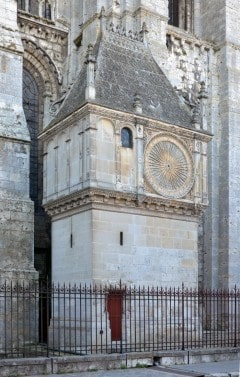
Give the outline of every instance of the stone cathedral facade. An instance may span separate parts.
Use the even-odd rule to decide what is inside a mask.
[[[80,0],[0,0],[0,146],[0,236],[1,278],[33,279],[50,277],[54,282],[124,284],[176,286],[183,283],[190,287],[230,287],[240,283],[239,267],[240,253],[238,230],[240,225],[239,118],[240,47],[239,42],[238,17],[240,6],[237,1],[222,0]]]

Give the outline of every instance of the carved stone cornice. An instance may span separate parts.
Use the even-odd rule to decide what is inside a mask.
[[[24,49],[24,58],[28,61],[29,61],[36,66],[40,64],[41,66],[41,72],[44,77],[44,81],[47,82],[51,82],[54,88],[53,80],[56,80],[59,85],[62,83],[62,76],[58,68],[54,62],[44,49],[43,49],[36,43],[26,38],[22,37],[22,41]],[[57,93],[56,89],[52,94],[56,97]]]
[[[136,210],[152,212],[155,217],[157,213],[161,213],[185,216],[197,217],[201,215],[206,206],[202,204],[197,204],[193,202],[181,200],[172,200],[151,196],[141,195],[133,193],[125,193],[94,188],[90,188],[82,191],[71,194],[63,198],[60,198],[44,204],[44,207],[47,213],[52,217],[65,214],[64,216],[71,212],[81,212],[84,210],[98,208],[111,210],[112,207],[116,212],[119,209],[129,211]]]
[[[166,17],[146,7],[141,5],[133,12],[133,16],[135,17],[141,14],[145,15],[147,17],[154,17],[154,18],[164,22],[166,22],[168,21],[168,17]]]
[[[81,108],[61,121],[51,126],[51,124],[40,133],[39,137],[45,139],[53,136],[59,132],[67,127],[72,125],[77,121],[90,114],[96,115],[100,117],[106,117],[113,120],[118,120],[122,122],[126,122],[135,124],[140,124],[147,128],[157,132],[159,130],[173,133],[182,137],[193,139],[197,139],[204,142],[208,142],[212,139],[212,135],[210,133],[203,130],[198,130],[191,128],[186,127],[186,128],[176,125],[166,123],[150,118],[120,111],[113,110],[99,105],[95,103],[85,103]]]
[[[53,21],[41,18],[40,17],[31,15],[25,12],[18,12],[18,23],[20,32],[29,36],[29,32],[31,29],[31,34],[36,37],[40,35],[42,39],[51,40],[59,44],[64,45],[67,43],[68,31],[58,28]]]
[[[182,29],[168,24],[166,28],[166,31],[167,35],[170,35],[175,38],[181,40],[185,43],[195,46],[199,48],[201,47],[205,50],[211,50],[209,49],[217,50],[217,45],[213,42],[209,42],[205,40],[196,37],[192,34]]]

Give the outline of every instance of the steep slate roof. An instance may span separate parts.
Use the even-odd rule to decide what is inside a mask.
[[[191,116],[185,104],[181,102],[168,80],[153,58],[149,49],[141,42],[124,37],[112,32],[106,32],[101,38],[94,48],[93,52],[96,58],[95,86],[96,90],[96,99],[92,102],[113,109],[134,113],[134,109],[133,104],[136,93],[140,96],[142,107],[142,115],[169,123],[191,128]],[[82,69],[71,90],[51,125],[56,123],[72,113],[86,103],[85,99],[86,77],[86,64]]]

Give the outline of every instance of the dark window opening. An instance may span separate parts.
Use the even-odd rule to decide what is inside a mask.
[[[171,25],[178,27],[179,27],[179,0],[169,0],[168,7],[169,19],[168,23]]]
[[[25,11],[26,10],[25,7],[25,0],[18,0],[17,3],[17,7],[20,11],[21,10]]]
[[[176,27],[179,27],[187,31],[193,32],[194,28],[193,21],[194,8],[194,4],[193,0],[169,0],[168,3],[168,13],[169,19],[168,23]]]
[[[28,2],[25,0],[17,0],[17,6],[19,10],[22,10],[31,14],[34,15],[38,16],[39,14],[39,4],[37,0],[29,0]],[[52,19],[52,10],[51,5],[48,0],[44,0],[42,4],[42,9],[40,13],[42,13],[42,17],[43,17],[50,20]]]
[[[48,1],[45,1],[43,5],[43,17],[45,17],[47,19],[51,20],[52,17],[51,12],[51,3],[50,5]]]
[[[132,132],[129,128],[125,127],[123,129],[122,127],[121,134],[121,139],[122,147],[128,148],[132,148],[133,146],[133,139]]]

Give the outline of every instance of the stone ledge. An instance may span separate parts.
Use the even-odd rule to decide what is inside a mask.
[[[235,360],[239,358],[240,348],[223,348],[221,349],[213,348],[211,349],[185,350],[183,351],[162,351],[153,353],[153,358],[156,363],[163,366],[172,365],[188,364],[192,364],[208,362],[213,362],[229,360]]]
[[[22,359],[11,359],[1,360],[0,363],[0,373],[1,377],[7,377],[12,375],[21,376],[44,374],[51,374],[52,372],[52,360],[47,358],[26,358]]]
[[[180,351],[138,352],[122,354],[108,354],[96,355],[74,356],[66,356],[47,358],[33,358],[0,360],[0,373],[1,377],[6,377],[10,375],[25,376],[35,376],[41,374],[47,375],[53,373],[59,374],[100,370],[106,370],[126,368],[133,368],[140,365],[149,366],[156,364],[164,366],[169,366],[179,364],[188,364],[195,363],[238,359],[240,348],[223,349],[211,349],[189,350]],[[226,374],[212,374],[208,377],[238,377],[238,373],[237,372]]]
[[[57,373],[55,374],[61,373],[80,372],[84,372],[98,370],[118,369],[126,365],[126,355],[120,354],[116,354],[112,355],[104,355],[74,356],[56,357],[52,358],[52,373]]]

